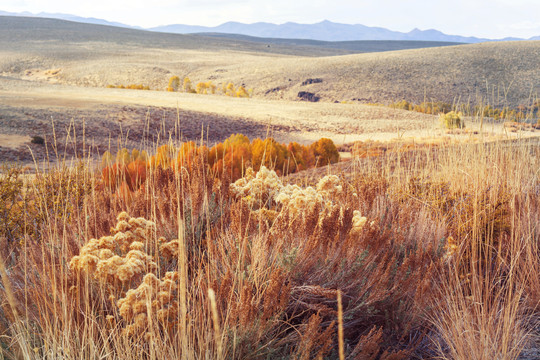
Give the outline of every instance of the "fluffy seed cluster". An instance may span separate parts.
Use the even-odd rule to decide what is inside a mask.
[[[367,222],[367,218],[361,215],[360,211],[356,210],[353,212],[352,227],[350,231],[350,234],[354,235],[360,233],[366,224]]]
[[[342,212],[342,208],[339,202],[339,198],[343,193],[343,186],[339,177],[335,175],[328,175],[322,178],[315,187],[310,187],[303,188],[297,185],[284,185],[276,173],[262,166],[260,171],[256,175],[251,168],[248,169],[244,178],[240,179],[231,185],[231,191],[237,197],[251,204],[257,214],[269,207],[272,200],[276,204],[281,206],[281,211],[286,211],[292,218],[320,209],[319,221],[337,208]],[[351,233],[359,233],[368,221],[356,210],[353,214],[353,225]],[[266,218],[267,212],[272,211],[271,222],[278,215],[274,210],[266,210],[262,215]]]
[[[336,200],[338,196],[342,194],[343,190],[339,177],[332,175],[327,175],[320,180],[315,188],[311,187],[302,188],[297,185],[289,185],[282,187],[280,193],[276,196],[275,200],[286,207],[291,212],[298,214],[306,211],[307,210],[312,211],[316,206],[320,206],[323,211],[330,210],[336,206]]]
[[[147,337],[151,336],[150,328],[155,326],[165,330],[170,330],[178,320],[179,305],[177,300],[178,280],[178,272],[167,272],[162,281],[151,273],[145,275],[142,282],[137,288],[129,290],[124,298],[120,299],[117,303],[120,315],[128,325],[124,329],[125,335],[139,335],[143,334]]]
[[[117,225],[110,231],[113,235],[91,240],[81,248],[79,255],[72,258],[69,266],[76,271],[85,271],[99,281],[111,285],[120,285],[121,292],[120,299],[116,303],[119,309],[119,313],[125,324],[124,332],[129,335],[144,335],[148,337],[152,332],[148,330],[156,325],[162,330],[171,329],[177,321],[178,309],[177,301],[178,277],[178,272],[167,272],[161,280],[153,273],[158,269],[152,254],[146,251],[155,248],[155,237],[156,227],[154,223],[143,218],[131,218],[125,211],[117,216]],[[167,242],[164,238],[160,238],[156,240],[159,247],[159,253],[154,255],[161,256],[167,260],[177,258],[179,249],[179,243],[178,239]],[[107,321],[114,323],[115,316],[107,315]],[[116,297],[111,294],[111,301],[115,301]],[[125,293],[125,288],[131,288]]]
[[[274,198],[279,193],[283,186],[283,185],[278,175],[273,171],[268,169],[262,165],[260,169],[256,174],[252,168],[248,168],[244,177],[230,185],[231,192],[236,196],[241,198],[248,203],[254,208],[258,209],[267,206],[268,202]]]
[[[117,218],[118,222],[112,230],[113,235],[90,240],[86,245],[82,247],[78,256],[73,257],[70,263],[71,269],[78,271],[85,271],[101,282],[113,283],[117,282],[126,283],[131,281],[139,275],[153,271],[157,266],[151,255],[147,254],[146,249],[147,239],[151,238],[155,232],[155,224],[143,218],[131,218],[127,213],[123,212]]]

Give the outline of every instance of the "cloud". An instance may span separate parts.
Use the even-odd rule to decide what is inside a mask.
[[[521,30],[539,30],[540,28],[540,21],[536,22],[525,20],[527,21],[523,21],[516,23],[508,25],[508,28],[512,29]]]

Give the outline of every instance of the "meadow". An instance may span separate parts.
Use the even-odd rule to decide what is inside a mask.
[[[439,43],[369,42],[293,42],[228,36],[176,35],[52,20],[1,17],[0,42],[0,359],[479,359],[540,359],[540,167],[538,83],[538,41],[506,42],[439,47]]]
[[[537,141],[527,140],[408,149],[349,160],[333,166],[312,146],[301,146],[296,156],[277,151],[288,148],[272,140],[253,140],[237,135],[211,148],[196,143],[162,146],[149,154],[125,149],[104,157],[101,167],[93,169],[90,159],[64,158],[47,168],[38,165],[30,182],[18,166],[5,168],[1,176],[2,255],[1,342],[3,358],[106,358],[129,359],[175,358],[406,359],[410,358],[495,359],[536,358],[538,354],[539,253],[540,215]],[[284,174],[284,169],[309,158],[310,176]]]

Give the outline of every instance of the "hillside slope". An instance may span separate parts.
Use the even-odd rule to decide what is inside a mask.
[[[257,82],[257,94],[276,98],[295,99],[299,91],[308,91],[319,95],[322,101],[336,101],[358,99],[362,102],[387,102],[405,99],[409,101],[420,102],[426,100],[433,100],[449,102],[470,100],[476,103],[481,100],[497,106],[527,104],[540,93],[540,73],[538,67],[540,56],[540,41],[485,43],[469,45],[343,56],[328,58],[304,59],[300,62],[290,59],[282,59],[266,64],[252,64],[246,67],[231,67],[228,77],[234,72],[236,80],[250,84]],[[309,78],[321,78],[323,82],[302,86],[302,82]]]
[[[294,43],[243,37],[232,37],[167,34],[47,19],[2,17],[0,23],[0,75],[34,81],[47,81],[82,86],[104,87],[110,84],[146,84],[153,89],[164,90],[171,75],[189,76],[193,83],[212,80],[216,85],[232,82],[254,90],[254,96],[275,99],[298,100],[298,93],[302,91],[313,93],[325,102],[350,101],[380,103],[404,100],[418,102],[429,100],[452,102],[487,102],[496,106],[528,104],[540,93],[540,72],[537,67],[540,56],[540,41],[500,42],[357,54],[339,47],[339,43],[301,41]],[[316,83],[301,85],[308,79],[322,79]]]

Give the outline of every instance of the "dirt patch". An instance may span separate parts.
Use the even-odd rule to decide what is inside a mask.
[[[21,135],[5,134],[1,134],[0,132],[0,147],[14,149],[24,145],[24,144],[29,142],[32,139],[28,136]]]
[[[45,81],[53,83],[59,83],[59,76],[62,70],[63,69],[49,69],[45,70],[39,69],[29,69],[24,72],[21,78],[26,80],[35,81]]]

